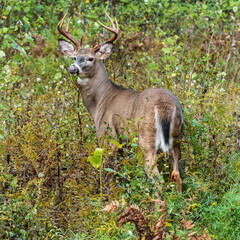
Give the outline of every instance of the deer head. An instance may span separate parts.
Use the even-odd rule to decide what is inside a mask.
[[[115,17],[115,24],[113,21],[106,12],[106,15],[111,23],[112,24],[112,28],[106,26],[100,22],[99,23],[106,29],[114,34],[114,36],[104,42],[100,44],[97,34],[97,43],[95,47],[91,48],[83,48],[82,43],[83,35],[79,42],[75,39],[69,34],[69,26],[71,18],[69,18],[67,25],[65,30],[62,29],[63,24],[66,17],[66,13],[58,25],[58,29],[61,34],[72,42],[72,44],[67,41],[60,39],[58,41],[60,49],[64,54],[70,57],[75,58],[75,62],[69,67],[69,73],[77,76],[81,79],[86,79],[90,78],[95,74],[95,70],[97,67],[99,62],[104,59],[108,58],[112,53],[113,43],[117,38],[119,34],[119,27],[117,21]]]

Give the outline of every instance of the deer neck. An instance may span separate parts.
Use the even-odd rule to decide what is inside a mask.
[[[109,78],[105,67],[103,63],[101,62],[100,61],[93,77],[86,79],[78,79],[79,87],[82,97],[84,105],[86,106],[90,114],[92,115],[93,119],[95,119],[96,112],[105,105],[106,107],[105,103],[108,102],[111,97],[112,93],[117,91],[119,90],[119,86],[115,85]]]

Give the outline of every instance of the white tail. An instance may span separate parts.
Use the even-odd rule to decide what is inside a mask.
[[[141,92],[123,88],[113,83],[109,78],[105,67],[101,60],[107,58],[111,55],[113,46],[113,41],[117,39],[119,33],[118,22],[114,23],[110,17],[106,14],[112,24],[112,28],[106,26],[101,23],[100,24],[115,35],[101,44],[97,41],[97,45],[93,48],[82,48],[82,37],[79,43],[69,33],[69,28],[70,18],[65,31],[62,27],[65,17],[61,20],[58,26],[60,33],[73,42],[74,45],[62,39],[59,39],[59,46],[61,51],[66,55],[76,59],[74,63],[70,66],[69,71],[72,74],[78,76],[77,80],[82,97],[84,103],[93,118],[95,124],[98,137],[107,131],[107,127],[112,127],[112,136],[116,137],[122,132],[121,123],[121,119],[142,119],[140,125],[139,144],[144,147],[145,153],[145,169],[149,177],[156,183],[160,175],[156,163],[157,151],[169,152],[172,158],[173,168],[171,177],[177,184],[178,191],[182,190],[182,182],[179,172],[178,163],[180,156],[180,149],[181,131],[184,119],[180,103],[172,92],[166,89],[147,89]]]

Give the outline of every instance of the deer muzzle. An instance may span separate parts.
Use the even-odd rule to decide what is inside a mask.
[[[78,75],[79,73],[79,68],[77,66],[73,64],[73,65],[70,66],[68,71],[69,71],[70,74]]]

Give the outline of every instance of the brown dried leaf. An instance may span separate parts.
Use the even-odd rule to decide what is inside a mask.
[[[200,237],[196,239],[198,240],[211,240],[211,238],[208,232],[205,231],[203,227],[201,227],[203,231],[203,234],[199,236]]]
[[[190,237],[196,234],[198,231],[193,231],[195,232],[189,232],[188,235]]]
[[[184,225],[185,229],[190,230],[188,229],[192,229],[195,225],[195,223],[194,222],[190,220],[190,221],[185,222]]]
[[[158,220],[154,228],[155,231],[163,231],[161,230],[165,229],[166,219],[166,214],[162,214]]]
[[[163,201],[161,201],[161,207],[159,211],[162,212],[167,212],[167,206],[165,202]]]
[[[181,210],[183,218],[185,218],[185,212],[182,210]]]
[[[120,205],[118,201],[117,200],[113,201],[110,203],[111,204],[105,206],[105,208],[100,211],[106,211],[110,213],[114,212],[115,210],[117,212],[119,209]]]
[[[126,205],[124,197],[122,200],[122,209],[125,208],[125,203]]]

